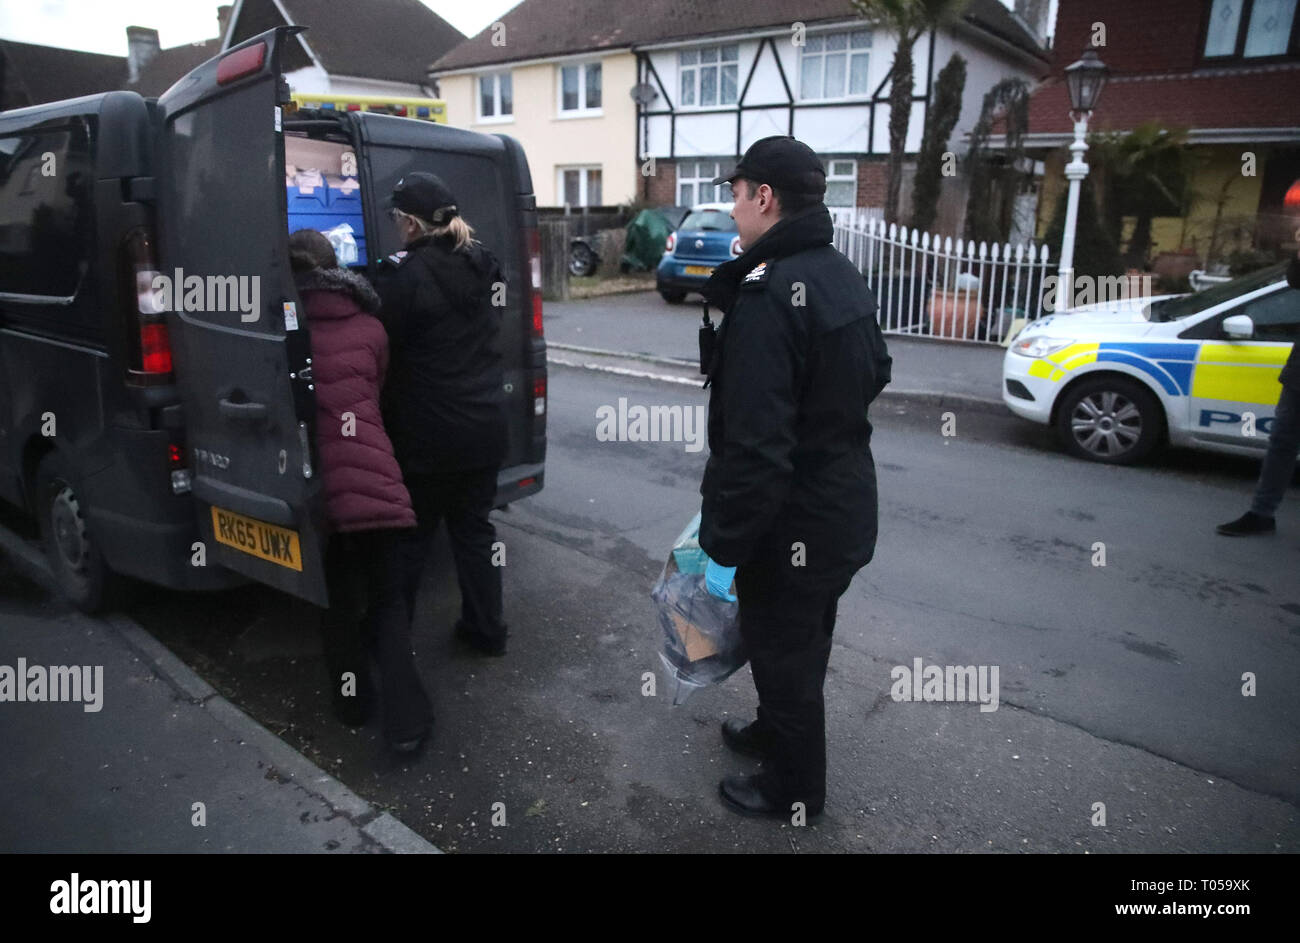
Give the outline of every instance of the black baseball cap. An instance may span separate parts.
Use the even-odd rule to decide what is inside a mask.
[[[439,177],[430,173],[417,171],[406,174],[396,183],[386,205],[436,224],[442,224],[458,214],[454,196]]]
[[[781,190],[823,197],[826,190],[825,171],[821,161],[807,145],[790,136],[771,136],[757,141],[748,148],[730,175],[717,177],[712,181],[715,186],[731,182],[740,177]]]

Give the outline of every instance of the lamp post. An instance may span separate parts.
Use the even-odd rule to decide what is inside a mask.
[[[1072,159],[1063,170],[1069,182],[1067,212],[1058,270],[1059,287],[1058,296],[1067,299],[1066,308],[1073,304],[1073,260],[1081,182],[1087,176],[1089,168],[1083,156],[1088,148],[1085,140],[1089,115],[1094,110],[1109,73],[1109,68],[1103,64],[1094,48],[1087,48],[1080,59],[1065,69],[1065,78],[1071,105],[1071,117],[1074,123],[1074,139],[1070,146]]]

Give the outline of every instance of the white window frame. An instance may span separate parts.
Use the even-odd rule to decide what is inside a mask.
[[[556,107],[558,117],[564,119],[570,118],[595,117],[603,115],[604,88],[604,71],[600,60],[557,63],[555,76],[556,84]],[[579,69],[578,88],[579,107],[575,109],[564,109],[563,73],[566,68],[575,68]],[[587,71],[593,67],[600,69],[600,91],[602,105],[594,108],[587,107]]]
[[[855,29],[808,33],[806,40],[817,39],[822,42],[822,50],[810,53],[806,44],[800,47],[797,66],[798,86],[797,101],[852,101],[870,99],[871,91],[869,84],[871,56],[873,45],[873,30]],[[844,54],[845,58],[844,85],[842,94],[825,95],[826,57],[825,43],[830,37],[843,36],[845,40]],[[811,57],[820,58],[822,85],[822,95],[810,96],[804,88],[804,60]],[[863,68],[866,72],[866,87],[862,92],[850,93],[853,61],[854,56],[862,56],[864,60]],[[852,44],[854,35],[865,34],[865,44],[855,48]]]
[[[513,79],[511,71],[502,71],[476,74],[473,89],[478,124],[510,123],[514,121],[513,107],[514,99]],[[492,100],[495,114],[485,115],[481,111],[482,105],[481,82],[485,79],[492,79]],[[511,87],[511,112],[507,114],[502,114],[501,89],[501,79],[504,77],[509,80]]]
[[[710,186],[713,179],[734,167],[735,158],[722,159],[705,157],[699,158],[679,158],[675,164],[676,177],[675,194],[678,206],[694,206],[701,203],[718,202],[732,202],[729,185],[721,185],[715,190],[722,190],[722,194],[706,199],[698,198],[699,185]],[[695,176],[683,177],[681,171],[684,164],[698,165],[700,163],[711,163],[717,170],[700,176],[697,165],[691,168],[695,171]],[[688,182],[693,186],[697,197],[688,201],[682,201],[682,185]]]
[[[1290,36],[1294,34],[1296,17],[1300,17],[1300,3],[1291,0],[1291,26],[1284,38],[1283,49],[1279,52],[1249,52],[1257,15],[1261,12],[1262,4],[1257,2],[1248,3],[1244,0],[1211,0],[1209,12],[1210,26],[1206,31],[1201,53],[1203,59],[1213,62],[1226,60],[1275,59],[1288,54]],[[1234,4],[1235,14],[1232,20],[1230,33],[1231,43],[1228,52],[1210,53],[1209,48],[1210,41],[1217,36],[1214,31],[1215,11],[1226,4]],[[1243,31],[1241,19],[1248,14],[1249,18]],[[1229,34],[1219,33],[1217,38],[1226,39]]]
[[[831,184],[836,183],[852,182],[853,194],[850,203],[825,203],[829,207],[840,207],[851,208],[857,206],[858,161],[853,158],[825,158],[822,162],[826,173],[827,191],[829,195]],[[846,173],[832,173],[835,164],[846,164],[850,164],[850,171]]]
[[[677,91],[679,111],[689,111],[737,107],[741,89],[739,83],[739,42],[691,47],[678,52],[678,80]],[[715,69],[717,74],[715,87],[718,100],[712,104],[703,104],[702,99],[702,72],[710,68]],[[727,66],[733,67],[735,78],[733,85],[735,96],[732,101],[723,101],[722,88],[723,72]],[[685,102],[684,85],[689,79],[693,100],[689,104]],[[716,54],[715,58],[707,63],[702,58],[707,52]],[[732,58],[724,58],[728,51],[733,53]]]
[[[579,172],[579,204],[566,204],[576,208],[605,205],[601,203],[594,204],[589,202],[589,194],[590,172],[595,171],[601,173],[601,195],[603,200],[604,177],[603,172],[603,165],[597,164],[588,165],[561,165],[556,167],[556,206],[566,206],[564,178],[566,172]]]

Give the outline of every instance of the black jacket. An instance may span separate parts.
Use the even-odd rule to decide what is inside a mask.
[[[867,407],[889,381],[892,362],[876,320],[877,303],[854,264],[832,246],[833,225],[828,209],[820,205],[777,223],[738,258],[720,265],[702,289],[707,299],[725,311],[709,373],[712,388],[708,424],[710,453],[702,484],[701,547],[718,563],[730,566],[752,563],[787,568],[793,585],[824,590],[846,583],[874,554],[877,531],[877,497]]]
[[[1295,343],[1279,376],[1279,381],[1284,387],[1300,393],[1300,343]],[[1300,291],[1300,258],[1293,258],[1287,269],[1287,281],[1292,288]],[[1300,304],[1299,297],[1296,304]]]
[[[411,243],[404,258],[395,265],[385,263],[377,283],[382,302],[380,314],[390,338],[390,366],[383,396],[384,420],[404,475],[498,467],[504,459],[506,444],[502,361],[498,347],[502,308],[492,305],[493,284],[504,281],[496,258],[478,242],[455,251],[450,237],[424,237]]]

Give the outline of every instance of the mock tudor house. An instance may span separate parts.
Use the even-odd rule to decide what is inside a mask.
[[[828,174],[827,204],[843,207],[882,207],[887,183],[889,73],[895,48],[891,34],[856,15],[847,0],[699,0],[690,4],[677,0],[526,0],[497,22],[434,62],[429,68],[452,124],[485,132],[500,131],[520,139],[529,158],[539,206],[589,206],[639,202],[681,205],[726,198],[726,188],[713,188],[710,179],[731,168],[750,143],[772,134],[792,134],[822,155]],[[933,82],[954,51],[966,58],[968,77],[953,146],[975,124],[985,91],[1004,77],[1021,77],[1031,82],[1046,74],[1046,2],[1019,2],[1020,15],[995,0],[973,0],[952,27],[929,33],[915,45],[915,88],[907,150],[913,157],[919,146]]]
[[[1089,123],[1089,132],[1125,132],[1148,120],[1188,130],[1188,143],[1197,160],[1191,185],[1193,199],[1185,216],[1154,219],[1152,228],[1153,254],[1184,251],[1197,255],[1201,263],[1219,261],[1232,249],[1289,242],[1294,225],[1285,223],[1281,206],[1287,189],[1300,178],[1300,18],[1293,0],[1059,0],[1051,74],[1030,97],[1028,151],[1047,165],[1038,210],[1040,233],[1046,228],[1065,182],[1062,169],[1069,156],[1064,146],[1072,137],[1069,101],[1062,70],[1078,58],[1103,24],[1105,44],[1095,48],[1112,72]]]

